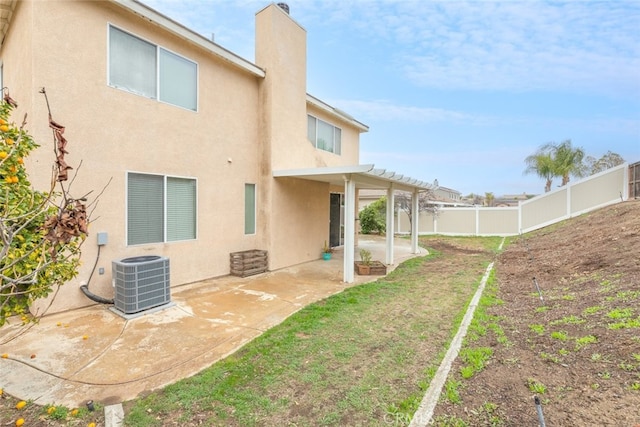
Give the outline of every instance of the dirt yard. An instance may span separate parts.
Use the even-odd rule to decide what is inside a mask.
[[[476,348],[490,348],[493,352],[484,369],[469,379],[462,379],[460,359],[452,367],[450,380],[459,381],[459,403],[452,403],[443,397],[435,412],[436,425],[469,425],[538,426],[538,416],[533,396],[538,396],[546,423],[550,426],[640,426],[640,201],[629,201],[569,220],[513,240],[496,262],[497,298],[504,302],[489,308],[489,313],[502,328],[508,341],[499,342],[491,330],[469,345]]]

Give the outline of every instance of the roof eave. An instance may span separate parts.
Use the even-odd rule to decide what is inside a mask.
[[[109,0],[114,3],[142,17],[174,34],[179,37],[200,47],[231,64],[257,77],[264,78],[266,74],[265,70],[245,59],[225,49],[214,42],[191,30],[177,22],[136,0]]]
[[[315,97],[307,93],[307,103],[312,105],[345,122],[346,122],[355,127],[361,132],[368,132],[370,127],[360,122],[345,112],[339,109],[335,108]]]

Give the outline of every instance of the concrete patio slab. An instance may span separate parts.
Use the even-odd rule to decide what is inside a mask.
[[[237,350],[245,344],[307,305],[342,291],[346,287],[377,279],[381,276],[357,276],[354,284],[342,283],[342,254],[338,250],[331,261],[319,260],[277,271],[244,278],[228,276],[172,288],[172,307],[126,320],[103,304],[44,317],[36,324],[26,329],[17,322],[0,329],[0,353],[6,353],[9,357],[0,359],[0,387],[13,396],[40,404],[55,404],[70,407],[84,406],[88,400],[108,405],[132,399],[145,391],[157,389],[183,378],[191,376]],[[358,244],[372,252],[375,259],[384,259],[385,238],[368,236]],[[395,256],[396,264],[388,267],[389,272],[403,260],[427,253],[411,254],[408,239],[396,239]]]

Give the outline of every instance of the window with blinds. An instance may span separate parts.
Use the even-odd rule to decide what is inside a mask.
[[[308,139],[312,144],[316,148],[336,154],[341,155],[341,129],[332,125],[329,123],[308,114],[308,124],[307,128],[308,134]]]
[[[128,173],[127,178],[127,244],[132,245],[196,239],[197,200],[197,185],[195,179],[136,173]]]
[[[197,63],[185,58],[112,26],[109,26],[109,73],[108,80],[110,86],[128,91],[149,98],[155,99],[191,110],[197,111],[197,86],[198,72]]]

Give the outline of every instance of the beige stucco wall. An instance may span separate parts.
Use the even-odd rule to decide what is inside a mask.
[[[0,60],[3,66],[3,84],[13,98],[23,95],[19,101],[19,109],[15,111],[13,119],[17,123],[21,123],[25,112],[31,112],[32,77],[33,73],[31,37],[31,24],[33,17],[33,4],[26,2],[17,2],[12,18],[11,31],[7,33],[0,51]],[[30,122],[34,119],[29,117]]]
[[[113,295],[111,283],[111,260],[148,253],[170,257],[172,284],[181,284],[229,273],[229,252],[266,246],[261,232],[251,236],[244,236],[244,183],[256,183],[260,189],[258,138],[258,79],[246,73],[239,73],[211,55],[168,34],[140,18],[113,5],[101,2],[38,2],[33,11],[30,43],[25,44],[33,51],[33,69],[30,93],[12,91],[12,95],[21,101],[33,99],[30,130],[43,146],[31,158],[33,183],[41,187],[48,183],[51,162],[51,134],[48,128],[44,99],[34,91],[43,86],[47,89],[54,119],[68,128],[64,134],[69,139],[67,162],[76,167],[82,161],[72,192],[78,196],[93,190],[90,199],[99,193],[110,180],[92,216],[96,221],[90,225],[90,234],[83,248],[83,266],[76,281],[63,287],[50,311],[91,304],[78,289],[79,282],[87,280],[97,253],[95,232],[108,232],[109,242],[102,250],[98,266],[105,269],[105,275],[94,274],[90,287],[95,293],[108,297]],[[107,83],[107,27],[108,23],[169,49],[199,63],[199,110],[194,112],[109,87]],[[193,241],[126,246],[126,171],[193,177],[198,180],[198,239]],[[2,54],[9,76],[14,56]],[[9,29],[10,37],[16,25]]]
[[[53,160],[51,131],[48,127],[46,103],[38,90],[45,86],[55,120],[66,127],[69,154],[65,158],[78,174],[72,186],[72,196],[88,194],[91,202],[100,193],[99,202],[90,207],[92,222],[83,250],[82,265],[77,279],[63,286],[48,312],[65,310],[92,304],[78,288],[88,279],[98,254],[96,232],[108,232],[108,244],[102,247],[90,288],[95,294],[112,298],[111,261],[125,257],[154,254],[170,257],[172,287],[229,273],[229,253],[249,249],[268,249],[271,270],[319,258],[320,248],[329,235],[329,185],[294,179],[275,180],[271,173],[275,169],[358,164],[359,128],[321,110],[312,113],[342,129],[342,156],[314,149],[307,139],[306,56],[306,31],[274,4],[257,13],[256,64],[267,71],[263,80],[109,1],[22,1],[17,8],[0,54],[11,95],[20,103],[18,114],[29,112],[31,134],[43,145],[26,161],[33,184],[42,190],[48,187]],[[108,23],[198,63],[198,112],[194,112],[108,86]],[[197,240],[128,246],[126,242],[126,172],[134,172],[195,178],[198,186]],[[244,183],[257,184],[257,234],[244,235]],[[32,308],[40,313],[50,301],[41,301]]]

